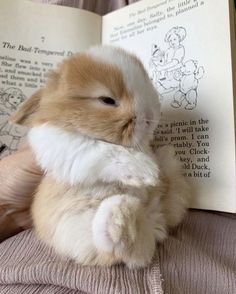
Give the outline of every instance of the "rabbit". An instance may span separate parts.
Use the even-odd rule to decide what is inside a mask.
[[[32,206],[32,217],[35,229],[39,238],[52,247],[59,253],[72,259],[79,264],[92,266],[96,265],[109,266],[122,262],[130,268],[144,267],[151,262],[155,251],[155,244],[165,239],[168,234],[168,229],[179,224],[187,211],[191,195],[189,186],[181,172],[181,165],[174,155],[174,151],[170,145],[153,150],[150,146],[160,117],[160,104],[158,95],[142,63],[135,55],[115,46],[95,46],[84,52],[78,53],[64,60],[54,71],[50,72],[44,88],[40,89],[24,102],[11,118],[12,122],[29,127],[28,139],[37,160],[45,173],[44,177],[35,194]]]

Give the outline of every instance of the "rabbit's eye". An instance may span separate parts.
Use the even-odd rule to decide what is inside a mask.
[[[112,99],[114,98],[109,97],[105,97],[101,96],[103,97],[99,97],[99,100],[104,104],[112,106],[118,106],[116,100]]]

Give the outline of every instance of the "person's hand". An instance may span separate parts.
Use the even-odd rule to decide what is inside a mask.
[[[42,178],[42,172],[36,163],[32,152],[29,147],[24,147],[23,149],[11,155],[0,160],[0,241],[1,241],[15,234],[24,229],[31,227],[32,223],[30,216],[30,208],[34,193]]]

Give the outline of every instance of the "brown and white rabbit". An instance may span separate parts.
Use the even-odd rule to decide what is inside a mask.
[[[32,213],[35,228],[39,237],[54,248],[58,252],[67,256],[84,265],[110,265],[121,262],[131,267],[146,266],[153,257],[156,242],[164,239],[167,235],[167,228],[177,225],[181,221],[188,206],[190,196],[189,187],[181,173],[180,163],[175,159],[172,147],[162,147],[154,154],[149,145],[160,117],[160,105],[158,96],[141,62],[133,55],[121,49],[110,46],[91,47],[87,52],[77,54],[65,60],[49,76],[45,87],[38,91],[23,104],[12,118],[13,122],[32,127],[27,137],[39,163],[45,172],[45,176],[34,198]]]

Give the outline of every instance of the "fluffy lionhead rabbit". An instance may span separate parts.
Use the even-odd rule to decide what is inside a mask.
[[[177,225],[182,219],[188,205],[189,197],[189,188],[182,175],[180,165],[170,147],[161,147],[154,153],[149,146],[160,117],[160,106],[157,94],[141,62],[133,55],[115,47],[102,46],[92,48],[86,52],[77,54],[65,60],[49,75],[46,85],[25,101],[14,115],[11,121],[30,127],[28,138],[37,160],[45,172],[45,176],[35,195],[32,210],[32,215],[36,231],[39,237],[54,248],[58,252],[67,256],[84,265],[110,265],[121,262],[131,267],[146,266],[154,256],[155,242],[165,239],[167,232],[167,228]]]

